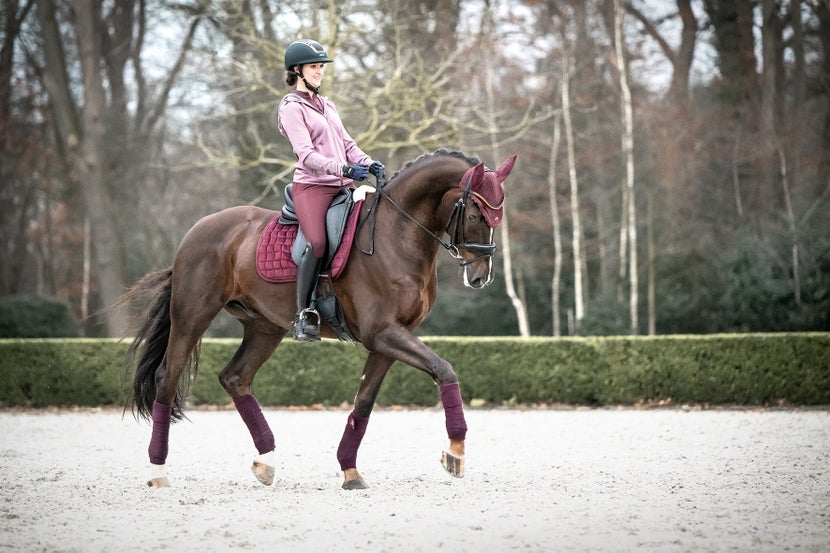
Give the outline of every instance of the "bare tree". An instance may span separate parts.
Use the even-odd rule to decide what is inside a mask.
[[[27,140],[15,140],[12,136],[13,61],[14,53],[23,22],[34,5],[34,0],[28,0],[21,6],[20,0],[10,0],[0,14],[2,29],[2,44],[0,44],[0,180],[3,184],[0,188],[0,203],[4,206],[0,213],[0,228],[4,237],[0,278],[0,295],[17,293],[19,289],[19,276],[23,271],[27,241],[25,231],[32,212],[36,207],[36,187],[27,182],[17,186],[12,186],[16,181],[13,174],[15,165],[27,158],[26,149]],[[33,168],[30,164],[25,172],[31,173]],[[48,156],[38,155],[37,158],[42,159]],[[13,204],[16,209],[8,209]]]
[[[656,253],[654,234],[653,191],[648,188],[647,193],[647,270],[648,274],[647,293],[648,325],[648,335],[652,336],[656,334],[657,313],[656,300],[656,269],[655,265]]]
[[[0,47],[0,151],[5,150],[8,140],[8,129],[11,117],[12,87],[12,74],[14,50],[16,42],[23,23],[34,4],[34,0],[27,0],[21,8],[20,0],[9,0],[0,15],[2,15],[3,37]]]
[[[572,242],[574,274],[574,329],[578,334],[580,325],[586,314],[583,286],[582,229],[580,216],[579,187],[576,165],[573,125],[571,116],[570,93],[569,88],[570,80],[569,63],[567,57],[563,57],[561,64],[560,92],[565,130],[570,190],[570,208],[572,223]]]
[[[656,24],[631,2],[625,2],[625,9],[641,22],[647,34],[655,40],[666,58],[672,64],[672,75],[668,93],[669,98],[684,107],[689,99],[689,82],[699,27],[691,5],[691,0],[676,0],[678,15],[682,22],[681,40],[677,49],[673,49]]]
[[[623,212],[626,216],[621,224],[626,230],[628,247],[629,271],[629,305],[630,329],[632,334],[637,334],[639,325],[638,316],[639,301],[638,294],[637,228],[634,162],[634,142],[633,111],[631,93],[628,81],[628,71],[625,55],[624,20],[624,12],[621,0],[614,0],[614,34],[615,56],[621,95],[621,104],[622,152],[625,171],[624,187],[626,191]]]
[[[554,269],[551,283],[552,299],[552,322],[553,336],[561,336],[560,290],[562,266],[562,243],[557,192],[557,162],[561,139],[561,116],[557,114],[554,120],[553,134],[549,158],[548,189],[550,204],[554,251]]]
[[[143,38],[143,22],[145,6],[143,2],[118,2],[111,6],[112,11],[104,15],[101,3],[94,0],[73,0],[70,24],[74,32],[74,45],[64,44],[67,35],[60,33],[54,0],[37,0],[37,13],[43,45],[43,81],[49,96],[61,152],[65,157],[70,185],[78,190],[83,201],[84,216],[89,219],[95,274],[97,278],[100,305],[106,307],[115,303],[127,284],[125,250],[130,233],[125,231],[125,219],[121,210],[135,198],[135,188],[128,179],[138,180],[137,168],[146,167],[147,142],[154,127],[162,117],[172,86],[182,65],[183,53],[174,65],[154,102],[148,102],[144,89],[135,92],[139,102],[132,122],[128,122],[125,64],[132,59],[135,79],[139,87],[144,83],[140,65],[136,62]],[[105,309],[103,315],[107,335],[117,336],[127,330],[122,311]],[[82,92],[78,101],[75,96],[75,84],[67,71],[73,59],[69,57],[75,46],[82,73],[78,86]],[[182,52],[188,51],[194,26],[185,41]]]

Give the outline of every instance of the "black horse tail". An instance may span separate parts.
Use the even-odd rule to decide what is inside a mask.
[[[156,393],[156,372],[163,360],[169,342],[171,325],[170,312],[172,285],[172,267],[149,273],[143,277],[119,299],[118,304],[133,304],[148,294],[151,298],[137,317],[140,326],[136,331],[135,337],[127,352],[127,379],[133,367],[135,369],[125,408],[130,407],[134,415],[150,420]],[[185,386],[179,386],[173,406],[173,419],[178,420],[183,419],[183,409],[186,386],[191,380],[191,370],[186,370],[182,376],[182,382]],[[197,365],[198,347],[192,354],[188,367],[192,369]]]

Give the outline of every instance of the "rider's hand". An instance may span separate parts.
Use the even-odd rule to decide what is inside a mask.
[[[355,164],[353,165],[344,165],[342,168],[342,176],[356,181],[361,181],[365,180],[368,176],[368,169],[367,165],[359,164]]]
[[[385,175],[385,168],[384,164],[379,161],[374,160],[371,164],[368,169],[369,173],[375,176],[378,180],[382,180]]]

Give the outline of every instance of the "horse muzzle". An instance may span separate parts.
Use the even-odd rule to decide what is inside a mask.
[[[455,253],[454,257],[461,260],[459,264],[463,269],[464,281],[465,286],[476,289],[483,288],[493,281],[492,261],[495,249],[495,244],[464,243],[455,246]],[[475,254],[475,257],[468,259],[464,259],[460,252],[462,249]]]

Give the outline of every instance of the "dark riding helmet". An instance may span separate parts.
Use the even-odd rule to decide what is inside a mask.
[[[291,71],[293,67],[311,63],[329,63],[333,61],[328,56],[323,46],[317,41],[305,39],[301,39],[291,43],[286,50],[284,59],[285,63],[285,69]]]

